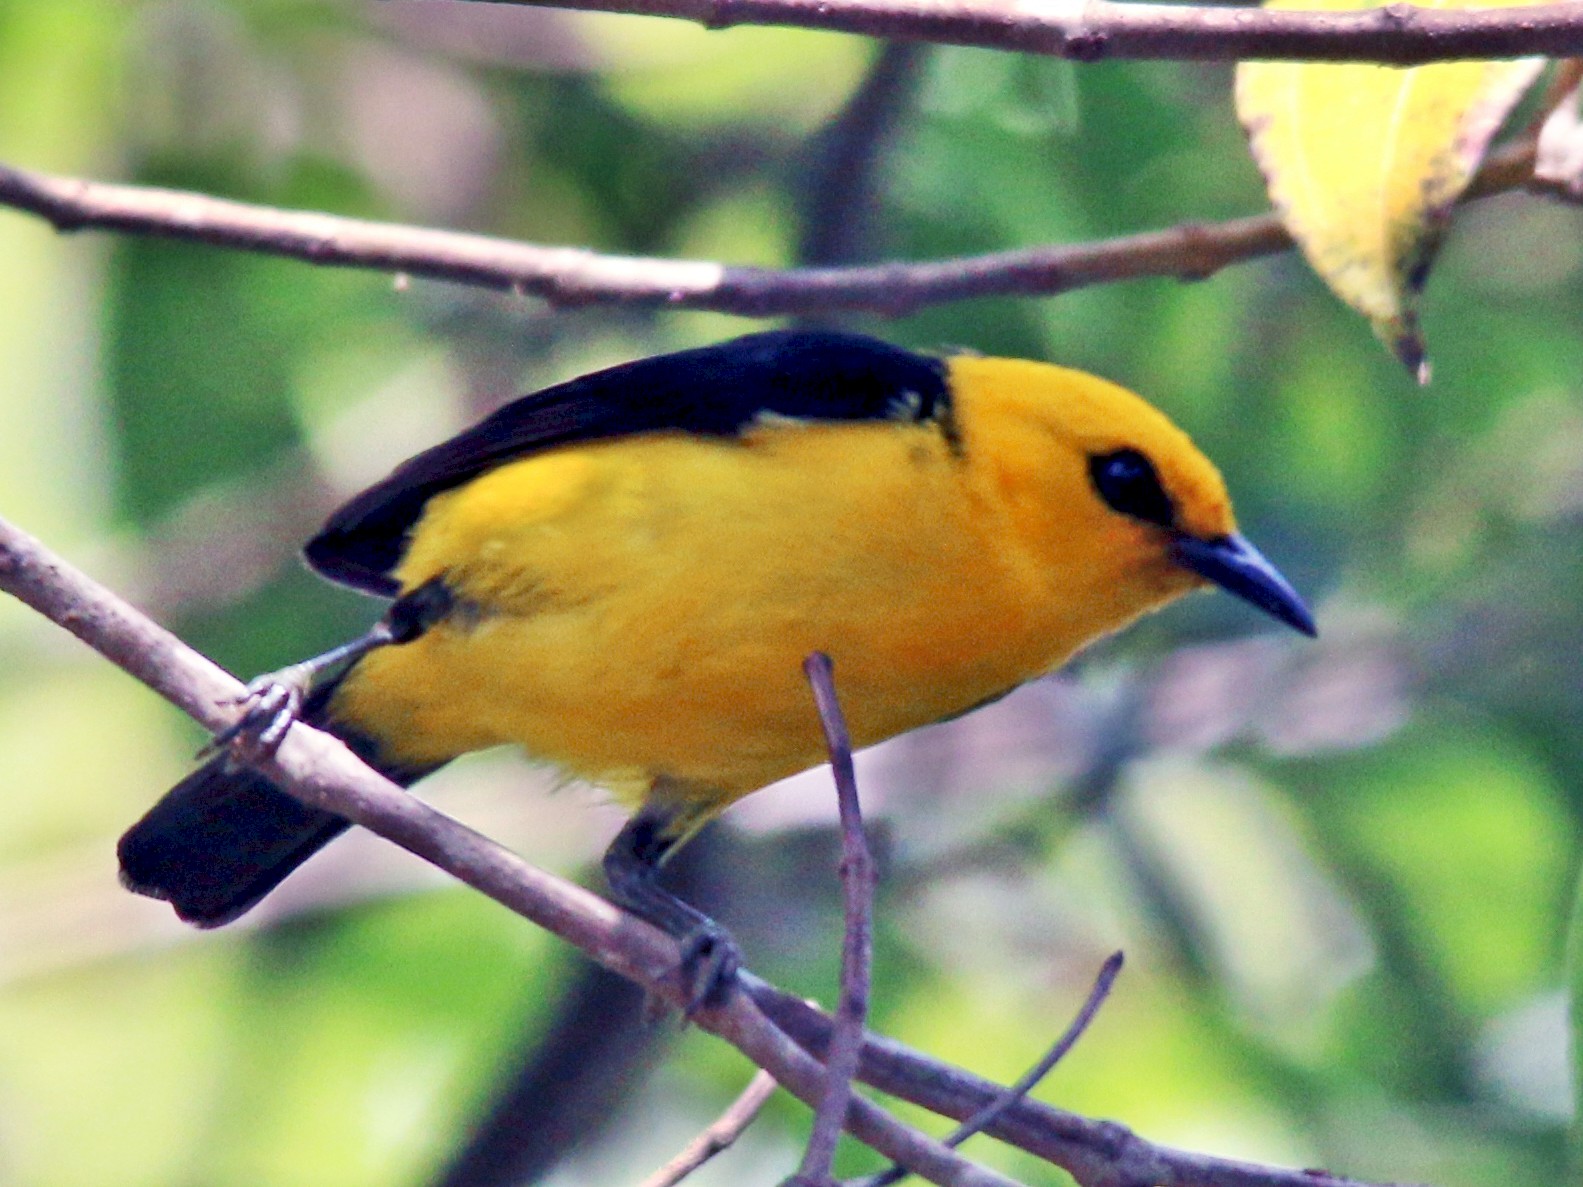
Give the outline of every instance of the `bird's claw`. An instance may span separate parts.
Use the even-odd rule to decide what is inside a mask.
[[[269,758],[278,750],[291,726],[298,720],[306,693],[306,681],[296,667],[254,678],[233,702],[245,708],[232,725],[217,733],[198,753],[200,760],[226,750],[234,765],[245,765]]]
[[[687,994],[687,1003],[682,1010],[683,1022],[688,1022],[701,1010],[724,1004],[737,987],[737,976],[742,967],[741,953],[734,940],[725,929],[710,921],[696,927],[681,938],[681,956],[674,972]],[[657,1024],[669,1011],[664,999],[651,993],[645,997],[643,1017],[646,1024]]]
[[[724,1004],[736,987],[738,973],[742,966],[741,952],[731,935],[717,924],[707,920],[681,938],[681,956],[677,969],[688,995],[688,1002],[683,1012],[684,1020],[690,1020],[699,1010]]]

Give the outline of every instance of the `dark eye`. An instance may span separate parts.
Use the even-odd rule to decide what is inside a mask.
[[[1174,519],[1174,509],[1158,478],[1153,466],[1145,456],[1136,450],[1125,449],[1090,458],[1090,475],[1095,488],[1106,504],[1115,511],[1147,522],[1169,527]]]

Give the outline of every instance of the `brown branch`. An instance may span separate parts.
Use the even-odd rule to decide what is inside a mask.
[[[300,725],[293,727],[264,771],[305,801],[338,813],[396,843],[583,950],[597,961],[681,1008],[688,990],[676,976],[679,952],[673,940],[587,891],[541,871],[378,776],[335,739]],[[0,519],[0,587],[60,625],[214,731],[230,725],[241,684],[22,532]],[[1155,1184],[1165,1187],[1364,1187],[1357,1182],[1318,1172],[1281,1170],[1155,1146],[1115,1123],[1094,1121],[1024,1098],[991,1123],[986,1132],[1066,1168],[1084,1187]],[[742,975],[746,993],[735,994],[724,1005],[694,1013],[695,1024],[729,1041],[806,1103],[816,1104],[826,1087],[823,1067],[811,1056],[827,1048],[833,1023],[818,1010],[748,974]],[[1002,1096],[1002,1087],[871,1034],[865,1041],[858,1078],[883,1091],[961,1121]],[[846,1124],[855,1137],[929,1180],[952,1187],[1012,1187],[1009,1179],[974,1165],[861,1098],[852,1098]]]
[[[270,779],[306,803],[337,813],[399,845],[576,946],[600,963],[681,1009],[689,1001],[689,988],[679,974],[679,953],[674,940],[586,890],[548,874],[407,793],[365,766],[340,741],[300,724],[292,727],[275,754],[257,764]],[[0,587],[64,628],[215,732],[231,724],[243,687],[232,677],[15,527],[0,519]],[[734,994],[722,1005],[693,1012],[694,1023],[729,1041],[806,1104],[818,1105],[826,1080],[820,1064],[767,1019],[746,994]],[[1011,1180],[969,1162],[864,1099],[852,1099],[845,1124],[858,1139],[943,1187],[1016,1187]]]
[[[885,39],[923,41],[1053,55],[1081,61],[1111,58],[1193,60],[1273,59],[1327,61],[1364,61],[1406,66],[1455,59],[1495,59],[1539,55],[1559,57],[1583,54],[1583,8],[1570,2],[1525,8],[1450,10],[1394,3],[1375,9],[1324,12],[1079,0],[1043,5],[935,0],[490,0],[523,5],[676,17],[718,29],[738,25],[777,25],[847,32]]]
[[[1145,276],[1205,277],[1230,263],[1290,248],[1291,241],[1274,216],[1259,216],[1212,225],[1188,225],[1083,245],[1041,247],[929,262],[798,269],[746,268],[705,261],[609,256],[578,248],[526,244],[485,236],[259,206],[187,192],[61,177],[0,165],[0,205],[35,213],[62,231],[102,229],[196,242],[328,265],[374,269],[511,291],[566,306],[600,303],[659,304],[764,317],[850,310],[900,316],[929,304],[1007,294],[1052,295],[1093,284]]]
[[[833,1034],[825,1059],[827,1082],[803,1160],[793,1181],[807,1187],[822,1187],[831,1181],[831,1169],[864,1040],[869,997],[872,956],[872,907],[875,872],[862,821],[849,732],[835,689],[831,657],[817,651],[806,658],[804,666],[824,733],[838,797],[843,856],[840,864],[845,910],[840,993]]]
[[[738,1097],[722,1114],[670,1161],[643,1182],[639,1187],[673,1187],[718,1154],[729,1148],[756,1117],[778,1086],[771,1074],[761,1069]]]
[[[264,772],[306,802],[337,812],[406,849],[580,948],[595,960],[682,1008],[689,988],[677,977],[678,950],[673,940],[587,891],[544,872],[381,778],[330,737],[298,724],[291,730]],[[241,684],[4,520],[0,520],[0,587],[66,629],[214,731],[230,725]],[[1363,1187],[1356,1182],[1318,1172],[1281,1170],[1154,1146],[1116,1123],[1096,1122],[1023,1098],[985,1130],[1065,1168],[1083,1185],[1158,1184],[1168,1187]],[[827,1050],[833,1023],[818,1010],[746,973],[743,992],[721,1006],[695,1012],[693,1022],[735,1045],[801,1100],[816,1105],[825,1090],[825,1071],[810,1054]],[[859,1078],[877,1088],[951,1118],[966,1119],[1003,1095],[1002,1087],[911,1051],[895,1041],[869,1035],[863,1047]],[[851,1099],[846,1126],[860,1140],[933,1182],[955,1187],[1012,1187],[1010,1180],[972,1164],[861,1098]]]
[[[1383,1187],[1313,1169],[1290,1170],[1179,1150],[1146,1141],[1121,1124],[1087,1118],[1023,1097],[990,1123],[984,1132],[1063,1168],[1083,1187]],[[1003,1097],[1004,1087],[924,1055],[896,1041],[870,1033],[866,1040],[858,1077],[865,1084],[944,1116],[964,1121]],[[833,1026],[832,1020],[810,1004],[749,974],[742,974],[742,984],[764,1012],[784,1032],[817,1056],[827,1048]]]
[[[1070,1051],[1086,1031],[1107,998],[1123,965],[1123,952],[1117,951],[1104,962],[1084,1003],[1069,1025],[1040,1059],[996,1099],[965,1120],[943,1140],[945,1144],[954,1149],[972,1136],[984,1131],[1031,1092]],[[890,1187],[908,1177],[907,1169],[897,1165],[860,1183],[856,1187]]]
[[[1011,294],[1050,296],[1096,284],[1142,278],[1203,279],[1229,265],[1287,250],[1293,241],[1273,213],[1202,225],[1195,223],[1075,245],[1053,245],[924,262],[799,269],[742,268],[704,261],[608,256],[583,249],[526,244],[484,236],[253,205],[187,192],[47,175],[0,164],[0,205],[36,214],[62,231],[102,229],[189,241],[330,265],[390,271],[534,295],[554,304],[647,303],[765,317],[851,310],[898,316],[935,303]],[[1524,136],[1489,155],[1468,191],[1468,197],[1482,197],[1528,185],[1533,179],[1534,142]]]

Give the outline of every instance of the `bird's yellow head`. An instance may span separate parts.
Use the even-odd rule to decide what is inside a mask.
[[[1072,632],[1091,636],[1111,631],[1195,588],[1217,585],[1306,634],[1316,633],[1311,615],[1287,581],[1239,534],[1222,476],[1182,430],[1134,393],[1086,373],[1030,361],[957,356],[947,362],[966,456],[979,469],[987,504],[1005,508],[1012,534],[1025,544],[1030,564],[1050,582],[1052,601],[1070,608]]]

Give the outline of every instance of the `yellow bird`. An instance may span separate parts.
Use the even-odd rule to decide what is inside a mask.
[[[824,332],[772,332],[611,368],[519,399],[455,438],[418,455],[337,511],[305,549],[309,564],[325,576],[394,602],[370,635],[309,664],[325,672],[300,705],[303,719],[340,737],[397,783],[408,784],[464,753],[505,743],[620,796],[635,812],[604,858],[616,899],[684,941],[689,955],[729,977],[736,954],[724,932],[655,882],[665,857],[731,802],[827,757],[801,663],[813,651],[829,653],[855,745],[866,745],[969,710],[1061,665],[1080,647],[1197,587],[1217,584],[1308,635],[1315,625],[1295,591],[1238,532],[1220,474],[1183,433],[1138,396],[1094,376],[1041,363],[961,354],[935,359],[864,337]],[[204,927],[232,921],[347,825],[217,758],[174,788],[120,842],[123,879],[132,890],[171,901],[180,917]]]

